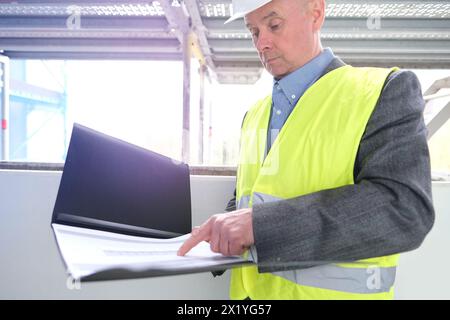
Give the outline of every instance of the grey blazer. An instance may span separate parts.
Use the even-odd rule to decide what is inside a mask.
[[[419,247],[434,224],[434,213],[431,190],[431,175],[426,126],[423,119],[424,102],[419,81],[413,72],[400,70],[391,74],[387,79],[378,102],[369,120],[360,144],[354,168],[354,178],[355,184],[322,191],[290,199],[253,206],[253,228],[259,272],[272,272],[309,267],[335,261],[351,261],[409,251]],[[323,75],[346,64],[336,57],[326,69]],[[227,207],[227,211],[236,209],[232,198]]]

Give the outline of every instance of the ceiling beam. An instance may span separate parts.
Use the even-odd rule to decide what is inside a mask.
[[[150,30],[164,32],[170,32],[168,23],[164,16],[160,17],[156,16],[152,17],[146,17],[116,16],[112,17],[98,16],[80,16],[80,30]],[[1,15],[0,20],[0,29],[16,29],[18,28],[23,30],[32,29],[51,29],[72,31],[67,26],[68,16],[45,16]]]
[[[0,38],[0,48],[5,51],[53,52],[116,52],[137,52],[141,53],[148,52],[173,53],[180,52],[179,44],[176,39],[105,39],[101,38],[95,39],[78,38],[80,39],[42,38]]]
[[[197,1],[193,0],[184,0],[184,3],[189,14],[191,19],[192,27],[192,31],[194,34],[201,52],[209,68],[213,70],[215,69],[215,65],[213,60],[211,59],[211,55],[212,55],[210,46],[208,42],[207,35],[207,28],[203,25],[203,21],[201,16],[197,5]]]
[[[182,53],[154,52],[78,52],[68,51],[62,52],[48,51],[50,52],[42,51],[38,52],[34,51],[5,51],[4,54],[12,59],[26,59],[28,60],[33,59],[42,60],[46,59],[63,60],[143,60],[182,61]]]

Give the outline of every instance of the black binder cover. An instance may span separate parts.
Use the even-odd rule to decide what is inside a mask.
[[[54,209],[52,219],[53,229],[58,248],[67,268],[74,261],[66,261],[63,252],[65,243],[59,243],[55,228],[59,225],[111,232],[132,236],[167,239],[183,235],[191,232],[191,213],[190,178],[188,165],[104,134],[78,124],[74,124],[71,139]],[[173,268],[150,267],[138,270],[132,267],[128,268],[118,265],[80,277],[84,281],[113,280],[203,272],[226,269],[251,262],[239,257],[231,257],[221,262],[224,258],[216,257],[211,260],[215,265],[193,267],[185,263]]]
[[[52,217],[52,223],[83,227],[138,236],[145,236],[159,238],[169,238],[191,232],[191,207],[189,169],[188,165],[104,134],[78,124],[74,124],[67,156]]]

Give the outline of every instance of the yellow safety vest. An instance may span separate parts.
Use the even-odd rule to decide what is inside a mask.
[[[328,73],[313,84],[300,99],[279,133],[268,154],[266,154],[267,133],[272,101],[270,96],[260,101],[248,111],[242,127],[240,147],[240,157],[237,175],[236,197],[238,208],[250,207],[254,204],[296,197],[327,189],[353,184],[354,165],[361,138],[383,88],[385,81],[390,73],[398,69],[366,68],[356,68],[346,65]],[[231,299],[243,299],[247,297],[254,299],[392,299],[398,254],[381,257],[376,257],[355,262],[326,264],[311,268],[260,274],[255,266],[236,268],[232,270],[230,293]]]

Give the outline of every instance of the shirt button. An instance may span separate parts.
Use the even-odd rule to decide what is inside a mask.
[[[281,110],[277,110],[276,113],[278,115],[282,114],[281,113]]]
[[[292,95],[291,98],[294,99],[297,97],[294,95]]]

